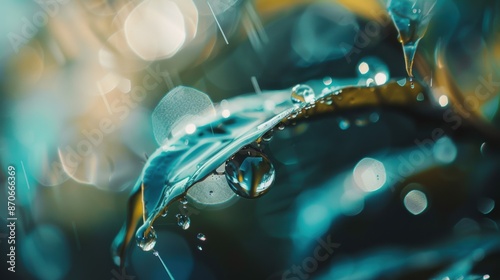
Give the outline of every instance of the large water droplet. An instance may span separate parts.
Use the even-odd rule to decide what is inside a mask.
[[[314,91],[310,86],[306,85],[298,84],[292,88],[292,92],[291,96],[292,102],[297,103],[311,103],[315,101],[315,95]]]
[[[403,47],[406,69],[409,77],[413,77],[412,71],[414,58],[417,47],[420,40],[424,35],[426,31],[431,18],[433,9],[436,3],[436,0],[395,0],[391,1],[388,1],[388,10],[399,34],[398,39],[402,43]]]
[[[155,231],[154,228],[147,223],[145,223],[137,230],[136,235],[136,241],[138,246],[144,251],[149,251],[153,249],[156,243],[157,236]]]
[[[190,218],[187,216],[182,214],[178,214],[176,215],[178,226],[180,226],[183,230],[187,230],[190,226]]]
[[[244,148],[235,154],[226,164],[226,178],[231,189],[240,196],[246,198],[256,198],[261,196],[267,192],[274,181],[275,177],[275,170],[272,164],[264,154],[252,148]]]
[[[206,236],[202,233],[198,233],[197,235],[197,239],[202,240],[200,241],[205,241],[206,240]]]

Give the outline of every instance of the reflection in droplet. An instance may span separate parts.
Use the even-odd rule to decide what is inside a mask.
[[[408,192],[404,198],[404,204],[406,208],[410,213],[414,215],[418,215],[425,211],[428,205],[426,194],[421,191],[417,190],[410,190],[412,191]]]
[[[353,173],[353,177],[355,182],[363,191],[367,192],[371,192],[379,189],[385,184],[386,180],[386,173],[385,168],[383,163],[375,159],[371,158],[363,158],[354,168]]]
[[[251,148],[245,148],[236,153],[226,164],[226,178],[232,190],[237,194],[245,198],[255,198],[259,197],[267,192],[274,181],[275,177],[275,171],[274,167],[267,157],[261,152]]]
[[[145,223],[137,230],[136,235],[136,241],[138,246],[144,251],[149,251],[153,249],[156,243],[157,236],[155,231],[154,228],[147,223]]]
[[[206,241],[206,236],[202,233],[198,233],[197,235],[197,239],[198,239],[202,241]]]
[[[323,80],[324,85],[327,86],[331,85],[332,83],[332,78],[330,77],[324,77]]]
[[[495,202],[493,199],[489,198],[481,198],[478,204],[478,210],[485,215],[490,213],[494,208],[495,206]]]
[[[291,96],[292,102],[297,103],[311,103],[315,101],[315,95],[314,91],[310,86],[301,84],[298,84],[292,88],[292,92]]]
[[[452,140],[448,137],[443,137],[439,139],[438,139],[435,144],[433,148],[433,154],[436,161],[446,164],[450,163],[454,161],[457,155],[457,149],[455,145]]]
[[[176,215],[178,227],[179,225],[183,230],[187,230],[190,226],[190,218],[187,216],[182,214],[178,214]]]

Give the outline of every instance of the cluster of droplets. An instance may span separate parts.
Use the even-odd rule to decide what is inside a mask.
[[[203,242],[206,241],[206,236],[202,233],[198,233],[197,235],[197,239]],[[197,248],[198,250],[202,251],[203,249],[201,245],[198,245]]]

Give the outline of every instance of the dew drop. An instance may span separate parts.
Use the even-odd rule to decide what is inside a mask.
[[[178,214],[176,215],[178,227],[179,225],[183,230],[187,230],[190,226],[190,218],[187,216],[182,214]]]
[[[292,92],[291,97],[293,103],[311,103],[315,101],[315,95],[314,91],[310,86],[301,84],[298,84],[292,88]]]
[[[206,236],[202,233],[198,233],[197,235],[197,239],[202,240],[200,241],[205,241],[206,240]]]
[[[245,198],[256,198],[261,196],[267,192],[273,183],[275,178],[275,170],[273,165],[265,155],[259,151],[252,148],[244,148],[238,152],[226,162],[226,178],[231,189],[238,195]]]
[[[137,230],[136,235],[136,241],[138,246],[144,251],[149,251],[153,249],[156,243],[157,236],[155,231],[153,227],[148,225],[150,224],[149,223],[145,223]]]
[[[204,249],[202,247],[198,245],[197,248],[200,252],[201,251]]]

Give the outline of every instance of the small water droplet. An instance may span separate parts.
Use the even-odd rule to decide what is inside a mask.
[[[226,164],[226,178],[229,185],[234,192],[238,195],[245,198],[256,198],[261,196],[267,192],[273,183],[275,178],[275,170],[273,165],[265,155],[259,151],[252,148],[244,148],[235,154]]]
[[[197,239],[202,240],[200,241],[205,241],[206,240],[206,236],[202,233],[198,233],[197,235]]]
[[[186,205],[188,202],[188,200],[184,197],[179,200],[182,205]]]
[[[411,89],[414,89],[415,85],[414,84],[413,77],[411,76],[409,77],[410,85]]]
[[[164,217],[166,217],[168,214],[168,210],[166,209],[162,212],[161,216]]]
[[[330,77],[324,77],[323,80],[324,85],[328,86],[329,85],[332,83],[332,78]]]
[[[202,247],[198,245],[197,248],[200,252],[201,251],[204,249]]]
[[[153,227],[148,225],[150,224],[149,223],[145,223],[137,230],[136,235],[136,241],[138,246],[144,251],[149,251],[153,249],[156,243],[157,236],[155,231]]]
[[[178,221],[177,222],[178,226],[180,226],[183,230],[187,230],[190,226],[190,218],[187,216],[181,214],[177,214],[176,217]]]
[[[268,142],[272,140],[273,136],[273,131],[271,130],[267,132],[262,136],[262,140],[266,142]]]
[[[424,94],[421,92],[417,95],[416,100],[419,101],[423,101],[424,99]]]
[[[278,126],[278,130],[284,130],[285,126],[283,123],[280,123]],[[295,115],[292,117],[296,117],[296,115]]]
[[[402,87],[406,85],[407,79],[405,78],[403,79],[401,79],[397,81],[398,85],[400,85]]]
[[[326,105],[332,105],[332,103],[333,103],[331,99],[327,99],[329,100],[326,100]]]
[[[311,103],[315,101],[315,94],[313,89],[309,86],[308,85],[298,84],[292,88],[292,92],[291,97],[293,103]]]

